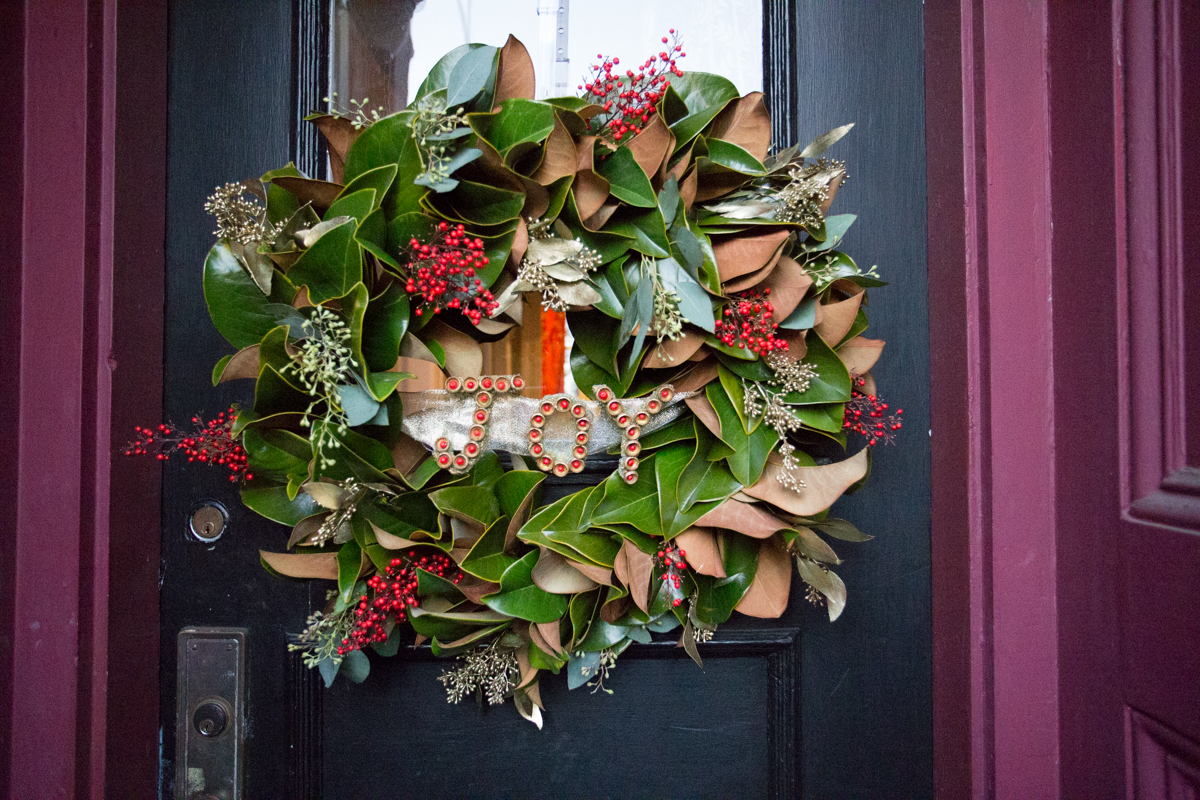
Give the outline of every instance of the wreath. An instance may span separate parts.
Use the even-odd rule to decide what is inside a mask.
[[[237,351],[216,364],[212,381],[254,380],[253,402],[182,432],[166,424],[140,430],[130,451],[225,465],[247,508],[291,528],[290,538],[260,556],[267,570],[287,578],[336,581],[325,606],[291,644],[330,684],[338,673],[359,682],[369,673],[368,648],[385,657],[414,642],[460,660],[440,677],[452,702],[471,695],[495,705],[512,696],[520,714],[541,726],[540,676],[566,670],[569,686],[600,688],[626,647],[669,634],[700,664],[699,648],[732,613],[777,618],[788,604],[793,567],[806,586],[807,598],[837,619],[847,599],[828,537],[855,542],[871,538],[828,513],[831,503],[866,480],[873,444],[893,441],[901,417],[878,398],[870,372],[884,344],[866,337],[866,289],[885,284],[838,249],[854,215],[827,215],[846,168],[822,154],[852,127],[833,129],[806,147],[771,152],[770,121],[760,92],[741,96],[725,77],[679,69],[682,46],[673,30],[660,51],[633,70],[602,58],[574,96],[535,101],[533,64],[522,43],[460,46],[437,62],[408,110],[387,114],[362,103],[309,116],[327,141],[332,180],[309,178],[290,165],[217,190],[205,208],[216,216],[219,240],[204,261],[204,294],[214,326]],[[574,339],[568,363],[579,392],[536,397],[522,375],[483,375],[482,347],[522,323],[522,297],[537,292],[544,309],[563,312]],[[445,389],[411,391],[410,358],[436,363],[446,374]],[[607,479],[581,488],[563,477],[583,470],[588,459],[613,466]],[[845,458],[852,435],[866,444]]]

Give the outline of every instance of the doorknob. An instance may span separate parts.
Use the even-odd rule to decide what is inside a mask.
[[[238,628],[195,628],[181,629],[178,638],[176,741],[176,782],[175,797],[179,800],[208,797],[236,800],[242,797],[244,749],[244,702],[246,630]]]

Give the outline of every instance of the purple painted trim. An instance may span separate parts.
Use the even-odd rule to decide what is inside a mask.
[[[20,4],[0,33],[0,65],[10,101],[1,112],[6,129],[22,134],[5,140],[0,176],[9,188],[1,214],[6,230],[17,231],[2,277],[0,320],[9,357],[0,362],[0,390],[6,411],[0,429],[6,447],[0,503],[5,532],[0,544],[0,795],[19,797],[154,796],[157,765],[157,686],[158,470],[112,460],[111,445],[160,405],[165,141],[165,11],[159,2],[122,4],[119,16],[116,0],[72,0],[68,2]]]

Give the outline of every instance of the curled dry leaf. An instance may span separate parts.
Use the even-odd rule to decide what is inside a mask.
[[[826,197],[820,206],[822,214],[826,214],[832,205],[837,192],[845,176],[845,170],[840,170],[829,180]]]
[[[226,364],[217,383],[223,383],[230,380],[245,378],[253,378],[257,379],[260,367],[259,358],[259,345],[255,344],[238,351]]]
[[[825,343],[832,347],[837,345],[845,336],[853,325],[864,295],[861,291],[841,301],[823,304],[819,307],[823,315],[813,328]]]
[[[309,297],[307,286],[303,286],[296,292],[291,304],[293,308],[300,309],[314,306]]]
[[[522,688],[530,684],[537,676],[538,671],[531,666],[528,649],[529,644],[527,641],[524,645],[517,649],[516,656],[521,680],[517,688]]]
[[[483,367],[483,355],[481,345],[470,336],[455,329],[438,320],[434,320],[426,328],[430,336],[442,346],[445,352],[445,370],[449,376],[469,376],[481,374]]]
[[[746,593],[734,608],[747,616],[762,618],[778,618],[786,608],[789,599],[792,569],[791,559],[778,536],[761,542],[758,557],[758,564],[754,579]]]
[[[774,309],[773,318],[777,321],[785,320],[797,307],[813,283],[813,279],[808,275],[798,263],[789,257],[784,256],[779,259],[776,269],[763,281],[762,288],[771,288],[770,300]]]
[[[695,355],[703,355],[706,357],[671,382],[678,393],[697,391],[718,377],[718,365],[715,359],[707,356],[706,349],[702,348]]]
[[[670,152],[673,136],[660,115],[656,114],[650,123],[626,144],[633,154],[635,160],[645,173],[652,178],[658,173],[660,167]]]
[[[730,294],[745,291],[758,286],[763,283],[773,274],[782,254],[782,245],[770,260],[761,268],[755,271],[731,280],[723,284],[723,290]]]
[[[325,520],[330,515],[326,514],[319,514],[304,518],[295,525],[289,538],[287,546],[290,549],[298,543],[302,543],[318,531]]]
[[[533,62],[526,48],[520,41],[510,34],[505,44],[500,50],[498,62],[494,103],[498,105],[511,98],[533,99],[536,87]]]
[[[763,539],[770,537],[776,532],[789,526],[755,504],[744,503],[730,497],[696,521],[699,526],[729,529],[754,538]]]
[[[599,584],[613,586],[613,573],[611,569],[594,565],[570,561],[571,566]]]
[[[635,604],[644,612],[648,612],[650,583],[653,570],[653,558],[625,539],[617,555],[614,566],[614,573],[628,589]]]
[[[697,170],[693,169],[686,173],[685,177],[679,181],[679,187],[680,195],[686,210],[690,211],[696,201],[698,189],[698,174]]]
[[[273,184],[287,191],[296,197],[301,205],[311,203],[315,211],[319,214],[323,214],[330,206],[338,196],[344,187],[339,183],[292,176],[282,176],[272,179]]]
[[[807,352],[806,336],[809,330],[788,330],[780,329],[777,333],[777,338],[782,339],[788,343],[788,348],[786,352],[789,357],[796,361],[803,360]]]
[[[771,121],[764,102],[762,92],[752,92],[727,106],[714,120],[710,133],[712,138],[722,139],[742,148],[761,161],[767,157],[771,139]]]
[[[519,218],[517,229],[514,236],[514,241],[509,253],[509,258],[515,268],[521,261],[530,241],[527,224],[523,218]]]
[[[716,537],[711,529],[693,526],[675,537],[675,544],[686,552],[685,560],[696,573],[721,578],[726,577],[721,554]]]
[[[828,465],[797,468],[796,473],[806,486],[797,493],[780,483],[779,478],[782,468],[780,459],[774,455],[770,458],[759,481],[752,486],[745,487],[742,491],[756,498],[770,503],[792,514],[807,516],[816,514],[830,507],[848,488],[866,475],[868,464],[867,447],[850,458]]]
[[[533,178],[543,185],[548,185],[561,178],[574,175],[577,169],[578,157],[574,140],[564,124],[556,117],[554,127],[545,143],[542,161]]]
[[[336,553],[275,553],[259,550],[260,556],[265,563],[278,573],[289,577],[300,578],[338,580],[338,565]]]
[[[464,576],[457,585],[459,589],[468,599],[477,604],[482,604],[482,598],[487,595],[495,593],[501,588],[499,583],[492,582],[481,580],[464,572]]]
[[[600,616],[603,621],[612,624],[616,624],[626,613],[632,604],[630,597],[626,595],[604,603],[601,607]]]
[[[532,635],[535,631],[546,645],[543,649],[548,653],[555,655],[563,652],[560,631],[560,624],[559,620],[555,620],[547,623],[536,623],[532,624],[530,630]]]
[[[578,211],[581,219],[589,219],[599,211],[609,196],[609,182],[589,168],[579,170],[576,175],[573,190]]]
[[[719,437],[721,432],[720,417],[704,394],[700,394],[686,398],[685,402],[689,408],[704,425],[715,435]],[[714,369],[714,377],[716,377],[716,369]]]
[[[861,336],[857,336],[845,343],[837,349],[837,354],[850,372],[861,375],[870,371],[880,356],[885,344],[884,340],[867,339]]]
[[[595,213],[583,220],[583,227],[592,231],[599,231],[612,216],[619,207],[620,203],[615,200],[607,200]]]
[[[786,229],[755,234],[724,237],[712,243],[720,280],[724,283],[738,277],[761,269],[779,256],[779,250],[790,234]]]
[[[691,325],[687,325],[684,330],[683,335],[677,340],[666,339],[652,350],[645,358],[642,366],[651,369],[662,369],[678,367],[697,353],[704,344],[705,336],[703,332]]]
[[[555,594],[570,595],[594,589],[598,584],[572,566],[568,560],[557,552],[542,547],[537,563],[533,567],[531,576],[534,584],[545,591]]]
[[[386,531],[381,528],[373,522],[369,523],[376,538],[377,543],[382,547],[388,550],[400,550],[415,546],[418,542],[402,537],[397,536]]]
[[[359,135],[361,131],[355,127],[349,118],[330,115],[322,115],[311,120],[326,140],[330,164],[330,171],[333,181],[337,183],[342,182],[346,154]]]

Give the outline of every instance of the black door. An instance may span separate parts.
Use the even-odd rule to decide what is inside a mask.
[[[838,196],[839,207],[859,215],[853,250],[860,263],[877,264],[895,285],[872,293],[872,335],[889,341],[887,356],[876,372],[891,397],[902,399],[909,422],[899,446],[878,454],[868,488],[840,502],[840,513],[877,538],[842,554],[851,603],[836,624],[805,604],[797,584],[786,616],[768,623],[736,615],[703,650],[704,672],[668,641],[628,649],[608,682],[613,696],[568,690],[562,677],[541,682],[548,718],[540,732],[508,706],[491,709],[447,704],[437,677],[443,664],[421,649],[374,661],[367,683],[336,682],[328,691],[285,645],[324,598],[324,588],[272,578],[258,564],[257,550],[278,545],[284,529],[242,508],[234,485],[215,470],[171,463],[164,473],[162,568],[162,797],[175,796],[177,637],[183,628],[214,626],[246,629],[245,797],[599,797],[919,796],[932,794],[929,490],[928,376],[922,11],[919,3],[872,6],[767,0],[764,6],[765,76],[778,140],[803,141],[847,121],[858,123],[837,154],[849,164],[851,180]],[[315,52],[328,4],[301,0],[175,0],[170,13],[168,264],[164,419],[207,418],[248,396],[238,382],[211,387],[211,366],[229,348],[210,325],[201,290],[201,265],[213,238],[203,202],[214,187],[292,161],[316,164],[312,139],[299,130],[298,117],[321,96],[322,59]],[[187,524],[196,507],[214,501],[229,511],[223,536],[208,545],[190,535]]]

